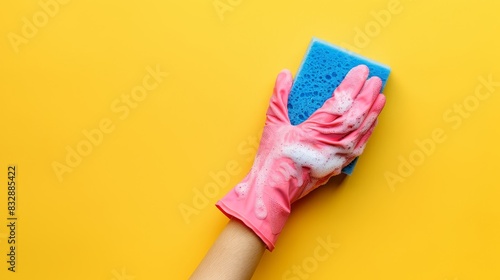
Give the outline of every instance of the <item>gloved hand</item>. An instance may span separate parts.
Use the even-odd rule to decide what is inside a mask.
[[[278,75],[267,113],[266,123],[254,163],[248,175],[215,205],[228,217],[239,219],[260,237],[271,252],[274,248],[277,238],[290,214],[291,204],[327,182],[329,178],[340,173],[342,169],[363,152],[365,145],[375,126],[377,118],[385,104],[385,97],[380,93],[382,82],[377,76],[367,80],[369,72],[367,66],[361,65],[352,69],[334,92],[333,96],[319,109],[304,122],[296,126],[290,124],[287,109],[288,98],[293,81],[291,73],[286,69]]]

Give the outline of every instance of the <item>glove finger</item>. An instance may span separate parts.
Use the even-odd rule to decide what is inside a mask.
[[[340,141],[343,145],[348,151],[353,151],[355,148],[365,144],[371,134],[370,129],[375,124],[377,119],[383,108],[386,100],[384,94],[378,94],[378,95],[375,101],[367,114],[367,116],[359,128],[351,132],[344,138]]]
[[[361,122],[365,119],[368,113],[371,109],[376,100],[380,94],[381,89],[382,85],[380,78],[376,77],[370,77],[365,84],[355,100],[354,101],[352,106],[349,110],[348,113],[343,115],[340,119],[345,119],[345,121],[349,121],[348,117],[353,118],[362,117]],[[360,123],[356,128],[362,124]]]
[[[284,123],[290,123],[288,113],[287,105],[289,96],[293,82],[293,78],[291,72],[285,69],[280,72],[277,76],[273,92],[268,109],[266,115],[266,124],[271,123],[275,124]]]
[[[354,157],[358,157],[359,156],[363,153],[366,146],[366,144],[368,140],[372,134],[378,122],[376,119],[368,129],[365,134],[364,133],[357,145],[354,149],[352,153]]]
[[[326,101],[321,108],[320,108],[314,113],[309,118],[306,122],[309,122],[311,125],[329,123],[336,119],[339,116],[344,114],[352,105],[353,101],[359,93],[368,77],[369,71],[368,67],[364,65],[360,65],[351,69],[338,87],[333,91],[333,96]]]
[[[338,141],[349,135],[352,132],[358,129],[362,125],[372,106],[379,94],[382,85],[381,80],[377,77],[372,77],[366,81],[353,103],[351,108],[343,115],[335,119],[328,123],[325,122],[321,123],[309,123],[309,128],[333,139],[333,141]]]
[[[331,133],[344,134],[346,135],[351,132],[358,129],[362,124],[365,120],[369,113],[380,92],[382,84],[381,79],[377,77],[373,77],[367,80],[357,97],[354,101],[352,106],[349,111],[334,121],[338,124],[333,126],[332,125]]]

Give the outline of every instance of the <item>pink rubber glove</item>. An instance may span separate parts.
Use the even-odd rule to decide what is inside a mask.
[[[304,122],[296,126],[290,124],[287,108],[288,98],[293,81],[291,73],[286,69],[278,75],[267,113],[266,121],[258,151],[252,167],[247,176],[215,205],[229,217],[239,219],[257,234],[267,246],[270,251],[274,250],[276,240],[290,214],[292,203],[328,181],[330,177],[339,174],[343,168],[363,152],[365,145],[375,126],[377,118],[385,104],[385,97],[380,93],[382,82],[377,76],[367,80],[369,72],[367,66],[361,65],[352,69],[334,92],[333,96],[319,109]]]

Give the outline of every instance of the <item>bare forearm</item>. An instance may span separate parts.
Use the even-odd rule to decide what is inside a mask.
[[[243,224],[235,220],[230,220],[216,241],[192,275],[190,279],[216,279],[220,280],[227,279],[250,279],[262,256],[265,250],[265,246],[258,236]]]

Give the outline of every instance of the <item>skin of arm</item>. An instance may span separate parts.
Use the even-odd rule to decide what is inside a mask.
[[[215,279],[219,280],[238,279],[251,279],[252,276],[265,250],[265,245],[257,235],[249,228],[237,220],[231,219],[207,253],[197,268],[189,279],[195,280],[200,279]]]

